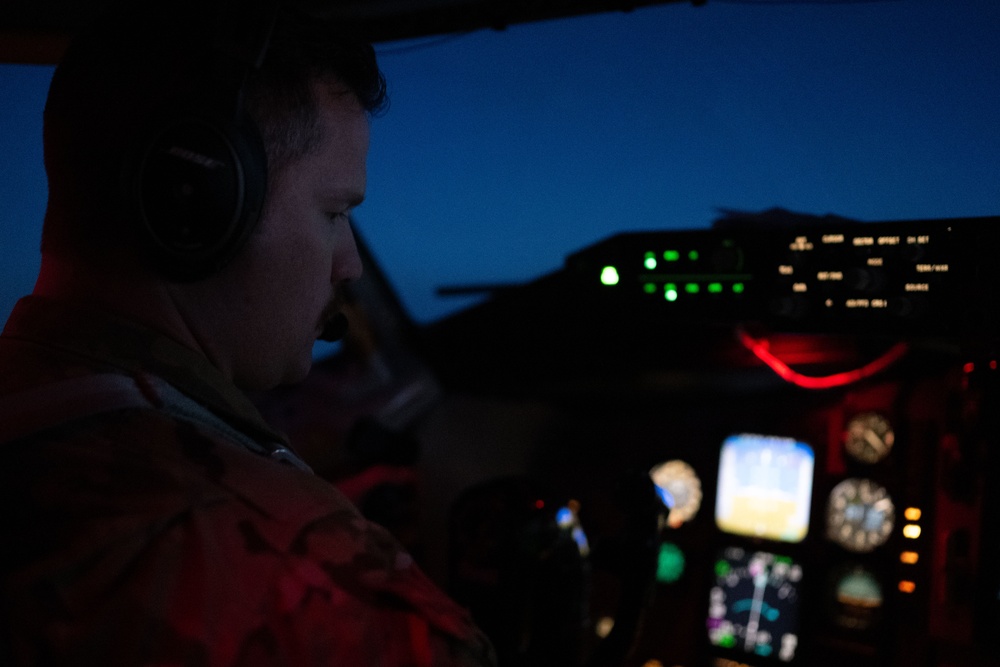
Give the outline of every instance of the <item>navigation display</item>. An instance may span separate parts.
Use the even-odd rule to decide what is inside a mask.
[[[790,558],[762,551],[750,551],[731,546],[719,554],[715,566],[715,584],[711,590],[707,626],[709,641],[715,646],[788,662],[794,659],[799,642],[798,628],[799,588],[803,573],[801,566]]]

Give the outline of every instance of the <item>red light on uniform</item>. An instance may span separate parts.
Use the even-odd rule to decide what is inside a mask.
[[[964,364],[963,368],[963,372],[967,374],[969,374],[973,372],[975,368],[975,367],[974,363],[970,362]]]
[[[544,508],[545,504],[544,500],[540,499],[539,499],[534,502],[536,509],[540,510]]]

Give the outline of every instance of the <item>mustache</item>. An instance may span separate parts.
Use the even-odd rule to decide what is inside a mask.
[[[349,321],[344,311],[348,297],[346,285],[342,285],[323,311],[320,318],[321,332],[317,339],[327,342],[334,342],[343,338],[347,333],[349,326]]]
[[[340,340],[347,334],[350,323],[345,311],[350,303],[354,303],[354,298],[349,281],[341,281],[335,288],[329,302],[322,312],[319,324],[321,332],[317,339],[326,342],[335,342]]]
[[[349,328],[349,320],[343,313],[338,310],[324,318],[324,324],[320,333],[317,339],[327,342],[333,342],[341,340],[346,334]]]

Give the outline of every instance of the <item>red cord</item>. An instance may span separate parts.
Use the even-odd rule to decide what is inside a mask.
[[[903,357],[908,350],[908,345],[904,342],[897,343],[880,357],[857,369],[820,377],[807,376],[797,372],[769,351],[769,342],[765,339],[755,339],[740,328],[736,333],[741,343],[750,351],[774,371],[780,377],[788,382],[807,389],[826,389],[854,383],[883,371]]]

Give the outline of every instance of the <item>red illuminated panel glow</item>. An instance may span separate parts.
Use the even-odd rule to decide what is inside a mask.
[[[738,330],[737,335],[742,344],[783,379],[788,382],[807,389],[825,389],[852,384],[881,372],[902,358],[908,350],[908,344],[900,342],[895,345],[880,357],[860,368],[853,370],[820,377],[807,376],[795,371],[783,361],[770,352],[767,339],[754,339],[743,330]]]

